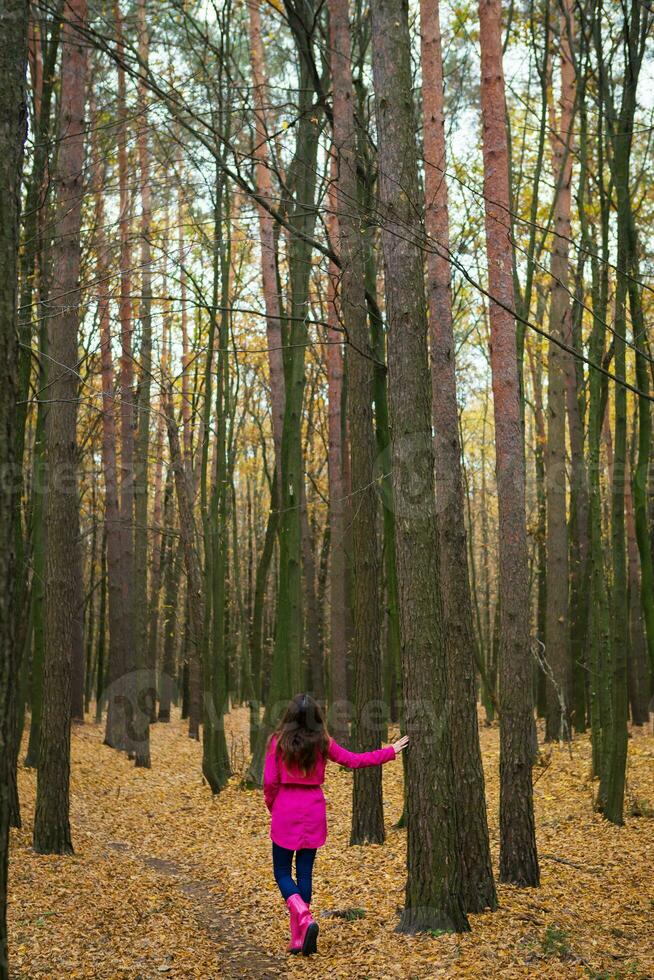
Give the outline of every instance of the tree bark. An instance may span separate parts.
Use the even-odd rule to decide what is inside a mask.
[[[32,632],[31,671],[29,697],[31,713],[28,746],[24,764],[29,768],[38,768],[38,763],[41,731],[43,687],[44,625],[45,532],[44,520],[46,480],[45,463],[45,421],[47,406],[41,401],[37,407],[37,415],[35,427],[32,470],[34,485],[38,488],[31,511],[30,529],[32,546],[33,578],[31,600]],[[40,385],[46,385],[47,343],[47,324],[45,320],[39,330],[40,369],[37,375]],[[20,815],[18,811],[18,826],[20,826]]]
[[[31,712],[29,742],[24,765],[37,767],[40,736],[43,652],[43,615],[44,543],[43,539],[44,481],[43,433],[46,406],[39,402],[33,446],[33,486],[39,488],[30,507],[31,525],[24,536],[20,512],[23,495],[23,475],[26,467],[25,444],[32,362],[33,334],[37,335],[39,348],[38,383],[41,388],[46,385],[47,322],[45,316],[38,317],[38,306],[44,315],[48,283],[48,263],[45,259],[45,230],[50,228],[50,198],[51,182],[48,172],[53,120],[52,103],[62,21],[58,17],[52,24],[49,40],[41,36],[36,23],[32,24],[31,56],[35,109],[32,170],[26,192],[21,257],[20,335],[17,450],[16,455],[18,468],[15,501],[16,524],[17,569],[25,568],[20,578],[24,597],[16,596],[16,637],[21,635],[21,621],[26,617],[28,550],[31,540],[32,583],[29,597],[32,638],[31,680],[29,694]],[[20,824],[17,788],[12,805],[14,822]],[[12,754],[17,761],[21,733],[16,733]],[[10,779],[12,794],[17,786],[12,759]],[[17,642],[15,670],[19,670],[20,648]],[[29,650],[29,635],[24,649]],[[38,295],[34,287],[38,281]]]
[[[606,765],[601,768],[600,801],[604,816],[614,824],[622,825],[627,757],[627,729],[628,707],[626,637],[628,629],[627,580],[625,528],[625,495],[627,432],[626,349],[627,321],[627,300],[630,290],[630,277],[637,273],[635,235],[631,197],[631,155],[639,75],[654,15],[635,0],[623,7],[622,43],[625,67],[619,108],[614,101],[614,94],[608,80],[601,39],[595,34],[602,87],[601,92],[611,147],[609,162],[616,196],[617,240],[617,273],[614,326],[614,410],[615,426],[613,472],[611,483],[611,549],[613,577],[611,603],[610,721],[606,743]]]
[[[534,424],[535,430],[534,463],[536,484],[537,524],[535,532],[537,592],[536,637],[541,653],[546,649],[546,606],[547,584],[546,549],[546,535],[547,531],[544,450],[546,443],[546,433],[545,416],[543,408],[542,371],[540,352],[534,352],[532,344],[527,343],[527,349],[532,385],[534,408]],[[547,677],[540,663],[537,667],[536,684],[536,709],[539,717],[545,717],[547,710]]]
[[[548,371],[547,435],[545,467],[547,514],[547,536],[546,659],[552,675],[547,684],[546,740],[568,739],[570,735],[570,712],[572,697],[572,667],[570,651],[566,453],[566,380],[569,370],[569,356],[559,345],[568,342],[571,335],[571,309],[569,291],[569,244],[571,232],[571,195],[573,148],[572,144],[575,95],[575,72],[572,56],[571,19],[569,7],[560,16],[561,97],[558,124],[554,118],[551,128],[553,171],[555,181],[554,224],[550,270],[552,279],[549,326]]]
[[[119,508],[120,548],[119,572],[123,642],[122,655],[122,674],[115,679],[108,714],[111,718],[115,747],[133,753],[134,665],[134,426],[135,419],[134,386],[132,276],[132,254],[130,236],[130,212],[128,142],[128,116],[125,72],[122,62],[117,63],[118,84],[117,109],[118,115],[117,138],[117,152],[119,195],[120,278],[120,296],[118,306],[120,326],[120,439]],[[114,16],[118,51],[124,55],[123,27],[119,0],[114,1]]]
[[[188,617],[188,637],[189,663],[200,663],[204,617],[203,607],[204,602],[196,531],[191,501],[190,481],[182,454],[172,398],[172,393],[169,389],[166,404],[166,419],[171,462],[173,468],[180,523],[180,533],[187,579]]]
[[[413,738],[411,751],[407,755],[407,876],[405,906],[398,928],[405,932],[428,930],[464,931],[469,929],[463,898],[449,718],[447,664],[443,632],[437,520],[434,491],[432,417],[422,252],[418,242],[421,230],[416,217],[421,211],[415,141],[416,124],[413,109],[408,6],[405,0],[379,0],[372,7],[372,53],[379,150],[379,187],[388,328],[388,365],[393,493],[396,510],[396,540],[403,669],[403,688],[406,731]]]
[[[312,43],[313,4],[309,3],[299,12],[291,3],[285,8],[293,34],[299,62],[299,96],[296,150],[286,179],[290,192],[287,202],[289,235],[287,255],[291,301],[289,321],[284,333],[285,396],[281,446],[281,489],[279,501],[279,581],[276,610],[276,625],[268,702],[248,775],[250,784],[260,785],[268,736],[276,721],[275,715],[287,699],[299,690],[302,682],[303,613],[301,535],[301,488],[304,477],[301,434],[305,384],[305,351],[308,340],[306,317],[308,312],[313,230],[316,218],[315,202],[317,155],[320,128],[314,114],[312,71]]]
[[[141,290],[139,316],[141,327],[141,341],[139,355],[140,371],[136,404],[136,428],[134,486],[134,634],[133,733],[132,746],[136,767],[151,768],[149,730],[156,693],[154,678],[148,664],[148,543],[150,538],[148,516],[148,463],[150,450],[152,347],[152,290],[151,217],[150,159],[148,138],[147,91],[144,81],[138,81],[139,124],[137,142],[140,176],[141,217],[140,224],[140,246]],[[137,18],[139,58],[146,72],[149,58],[149,41],[147,21],[147,0],[139,0]]]
[[[159,685],[158,661],[161,591],[164,568],[164,555],[162,518],[165,511],[165,491],[163,483],[163,403],[160,398],[157,411],[157,432],[155,442],[155,469],[152,519],[153,527],[152,558],[152,571],[148,604],[147,645],[147,668],[150,673],[154,687],[153,697],[150,704],[151,710],[150,721],[155,722],[157,718],[157,707],[156,703]]]
[[[257,570],[252,629],[250,659],[254,688],[254,699],[250,706],[250,733],[251,749],[254,753],[256,731],[259,726],[259,699],[261,695],[261,670],[262,618],[268,570],[274,547],[274,539],[271,535],[279,530],[279,503],[282,481],[282,440],[285,406],[283,344],[276,241],[273,219],[264,206],[258,203],[261,272],[266,312],[266,328],[271,410],[276,478],[271,485],[271,506],[263,550]],[[260,196],[270,202],[274,201],[270,165],[270,154],[266,107],[268,99],[266,66],[261,33],[260,0],[254,0],[248,6],[249,18],[250,59],[255,107],[255,183]]]
[[[582,733],[586,730],[589,713],[589,698],[588,667],[590,599],[589,484],[585,451],[586,434],[584,430],[587,402],[587,384],[581,359],[569,357],[567,361],[566,388],[566,400],[571,463],[569,550],[570,578],[570,625],[573,684],[572,723],[576,732]],[[586,253],[580,248],[575,272],[576,286],[572,315],[569,319],[570,333],[566,341],[573,349],[580,350],[582,346],[582,325],[584,313],[584,270],[587,259]],[[580,212],[586,205],[585,177],[581,165],[579,170],[577,207]],[[583,101],[586,86],[581,83],[578,105]],[[583,111],[579,107],[578,116],[580,124]],[[581,163],[583,155],[576,153]]]
[[[598,371],[590,370],[588,380],[588,434],[587,438],[588,506],[588,584],[590,597],[588,658],[589,702],[593,774],[599,777],[604,753],[602,729],[602,675],[610,655],[610,641],[607,585],[603,559],[600,443],[607,388],[606,379]],[[578,206],[583,246],[591,261],[591,294],[593,317],[588,346],[589,358],[596,364],[602,363],[604,356],[608,301],[609,219],[609,201],[601,183],[597,229],[590,225],[586,208]],[[584,98],[579,102],[579,150],[580,172],[579,182],[581,201],[593,192],[594,185],[591,175],[588,124]],[[603,120],[600,114],[596,142],[597,172],[602,173],[605,166]]]
[[[46,421],[47,485],[46,522],[44,695],[33,843],[38,853],[72,853],[69,804],[71,695],[71,661],[76,597],[73,578],[70,574],[70,545],[79,538],[78,517],[76,424],[77,420],[80,243],[85,147],[86,45],[81,36],[86,24],[87,9],[85,0],[67,0],[62,38],[59,137],[53,276],[52,314],[47,328],[52,371],[47,396],[51,402]]]
[[[15,455],[18,426],[15,403],[18,390],[17,366],[19,357],[17,316],[19,231],[24,145],[27,133],[28,111],[25,84],[27,57],[28,5],[27,0],[5,0],[0,7],[0,24],[3,40],[0,50],[0,472],[13,475],[22,460]],[[16,575],[14,515],[17,502],[14,498],[15,479],[3,479],[0,483],[0,774],[0,938],[0,980],[9,980],[6,919],[10,805],[8,772],[13,761],[8,750],[11,743],[10,720],[11,687],[18,682],[14,668],[16,656],[14,602]]]
[[[275,452],[275,465],[280,479],[282,433],[284,413],[284,376],[280,302],[278,290],[277,257],[273,219],[262,204],[257,204],[261,258],[262,281],[266,311],[266,328],[271,396],[272,427]],[[259,195],[270,203],[274,202],[269,155],[269,138],[266,107],[268,99],[266,66],[261,35],[260,0],[253,0],[248,4],[249,16],[250,54],[255,110],[255,144],[254,148],[255,168],[255,182]]]
[[[73,622],[73,636],[71,652],[71,719],[75,724],[84,724],[84,692],[85,670],[84,635],[84,574],[80,533],[79,501],[78,500],[76,529],[69,555],[69,573],[72,577],[75,596]]]
[[[96,276],[98,284],[98,312],[100,327],[100,346],[102,401],[102,459],[105,491],[104,512],[106,551],[108,607],[108,651],[107,688],[104,692],[107,708],[105,744],[117,749],[123,748],[124,728],[124,708],[119,690],[120,682],[125,670],[125,624],[123,616],[121,573],[121,534],[118,489],[118,473],[116,443],[116,407],[111,328],[111,317],[108,281],[109,273],[109,256],[107,238],[103,228],[105,222],[102,154],[96,125],[94,125],[94,138],[92,168],[93,192],[95,196],[95,224],[98,231],[96,246]],[[97,112],[92,112],[94,124],[98,121]]]
[[[327,292],[328,318],[326,362],[328,387],[328,459],[329,519],[331,531],[330,586],[330,651],[329,660],[330,694],[329,716],[330,728],[339,744],[347,744],[349,739],[349,714],[347,703],[346,567],[347,563],[344,538],[345,532],[343,464],[343,364],[342,335],[339,330],[339,319],[337,291],[338,269],[331,261],[328,276]],[[330,184],[327,223],[330,242],[336,243],[337,233],[336,196],[332,180]],[[332,176],[336,174],[332,161]]]
[[[171,503],[174,496],[174,490],[172,469],[167,464],[165,481],[163,477],[163,453],[166,424],[165,419],[165,388],[163,384],[159,387],[157,407],[157,424],[155,440],[155,467],[153,512],[152,519],[154,527],[153,554],[153,570],[149,600],[150,606],[148,632],[148,668],[154,675],[158,697],[161,693],[162,685],[168,683],[163,666],[159,663],[160,643],[160,618],[161,590],[167,588],[163,582],[167,567],[166,560],[168,555],[166,532],[171,523]],[[169,369],[168,358],[170,323],[170,304],[168,294],[169,283],[167,258],[169,247],[169,209],[166,203],[163,234],[162,291],[164,298],[162,306],[162,329],[160,367],[161,378],[165,381]],[[152,721],[160,720],[157,705],[152,703]]]
[[[307,667],[307,684],[313,695],[319,702],[324,700],[325,692],[324,688],[319,605],[316,589],[317,583],[313,536],[309,522],[306,498],[306,491],[303,485],[303,497],[301,507],[302,558],[305,592]]]
[[[158,722],[168,723],[171,719],[171,707],[174,697],[176,684],[175,679],[175,655],[178,626],[180,622],[178,615],[178,602],[180,586],[180,576],[183,559],[183,546],[181,540],[173,547],[173,541],[169,540],[166,547],[167,553],[165,565],[163,606],[162,612],[163,648],[160,676],[159,695]]]
[[[218,326],[218,343],[215,404],[216,430],[214,461],[215,468],[208,520],[205,524],[205,570],[210,598],[211,622],[205,612],[207,635],[203,637],[205,657],[203,663],[203,772],[214,794],[219,792],[229,777],[229,762],[223,720],[229,697],[226,642],[228,602],[227,598],[228,562],[228,494],[232,477],[228,439],[228,424],[232,410],[230,403],[229,320],[231,253],[230,199],[223,174],[216,170],[216,202],[215,225],[216,253],[214,261],[214,289],[217,296],[219,285],[221,311]],[[209,397],[210,382],[207,374],[205,395]],[[212,324],[211,345],[215,329]],[[207,415],[207,434],[209,419]]]
[[[190,373],[191,359],[188,330],[187,280],[185,235],[186,229],[186,202],[184,184],[184,155],[181,140],[178,146],[179,168],[179,179],[177,191],[177,210],[178,248],[177,256],[180,296],[179,296],[182,357],[181,370],[182,447],[184,462],[190,483],[189,488],[193,493],[194,499],[193,460],[192,402],[190,386]],[[193,670],[189,676],[192,701],[197,700],[199,692],[194,689],[199,680]],[[190,735],[197,737],[197,731],[193,730],[197,720],[196,713],[193,709],[189,716]]]
[[[492,383],[494,403],[499,531],[500,616],[500,880],[526,886],[540,884],[536,846],[532,787],[533,727],[528,583],[529,579],[525,509],[525,469],[520,401],[520,383],[516,347],[515,302],[513,282],[509,195],[509,170],[502,49],[500,0],[479,0],[485,215],[489,290],[492,297],[489,310]]]
[[[263,627],[266,586],[273,554],[279,518],[278,513],[272,505],[272,501],[277,493],[271,493],[271,505],[267,520],[263,546],[256,569],[251,627],[250,652],[250,662],[254,692],[250,707],[250,751],[254,752],[259,728],[260,710],[262,695],[262,667]],[[274,475],[273,482],[277,479]]]
[[[96,666],[95,689],[96,700],[95,715],[95,723],[100,725],[105,694],[105,677],[106,669],[105,665],[106,645],[106,621],[107,595],[108,591],[107,582],[107,534],[106,525],[103,529],[101,548],[100,579],[100,602],[98,620]]]
[[[489,398],[486,391],[482,420],[481,463],[481,532],[482,562],[484,585],[484,613],[483,617],[485,642],[484,659],[485,675],[488,681],[482,688],[482,697],[488,725],[494,720],[497,700],[497,667],[495,635],[495,621],[500,602],[496,602],[495,615],[491,617],[491,591],[489,554],[488,499],[486,454],[487,450],[486,432]]]
[[[380,607],[378,590],[379,552],[377,529],[377,492],[374,481],[376,442],[373,416],[374,376],[374,358],[368,328],[365,288],[365,257],[361,215],[358,204],[357,159],[357,133],[354,114],[354,93],[352,81],[349,11],[349,0],[329,0],[332,81],[333,85],[333,135],[336,171],[336,199],[338,218],[337,251],[341,259],[341,311],[347,346],[348,390],[347,412],[350,440],[351,492],[354,498],[352,514],[352,571],[354,622],[351,654],[354,665],[354,693],[353,742],[358,752],[379,748],[385,720],[380,639]],[[353,810],[350,843],[382,843],[385,837],[383,811],[381,769],[373,767],[355,771],[353,785]]]
[[[90,709],[94,675],[96,668],[95,650],[97,592],[102,590],[102,581],[98,579],[98,522],[95,517],[98,511],[96,484],[92,485],[91,492],[91,509],[94,516],[93,520],[88,558],[89,573],[88,578],[88,596],[85,604],[84,629],[85,663],[84,690],[84,712],[89,713]]]
[[[448,686],[451,703],[452,748],[456,773],[459,844],[461,850],[464,901],[467,912],[478,912],[498,906],[490,855],[484,782],[477,719],[473,615],[467,556],[462,470],[455,369],[455,344],[453,331],[448,204],[441,35],[438,0],[421,0],[421,38],[426,210],[424,227],[429,238],[427,261],[429,317],[431,349],[432,410],[435,435],[435,469],[443,608],[443,631],[447,639]]]
[[[631,481],[627,478],[625,484],[625,511],[627,542],[629,623],[628,668],[628,689],[632,723],[636,725],[645,725],[649,719],[650,684],[645,633],[642,613],[641,590],[640,559],[636,537],[633,495]]]

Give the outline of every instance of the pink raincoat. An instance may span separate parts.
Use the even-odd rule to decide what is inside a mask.
[[[277,845],[292,850],[321,847],[327,838],[326,804],[322,788],[325,774],[326,759],[320,756],[313,770],[308,775],[297,769],[289,769],[276,751],[276,738],[272,737],[268,748],[264,771],[264,798],[271,815],[270,837]],[[333,762],[352,769],[377,765],[393,760],[396,755],[393,746],[362,753],[349,752],[330,738],[327,756]]]

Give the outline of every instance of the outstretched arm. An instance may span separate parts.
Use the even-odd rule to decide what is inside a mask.
[[[405,747],[409,739],[405,736],[392,745],[368,752],[357,753],[347,750],[331,739],[328,750],[328,758],[338,764],[353,769],[379,765],[393,760]]]

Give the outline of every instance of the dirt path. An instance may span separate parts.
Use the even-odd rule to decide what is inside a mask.
[[[135,852],[124,842],[110,842],[109,847],[138,861],[157,873],[169,877],[177,888],[192,901],[198,925],[208,938],[219,946],[223,976],[240,977],[255,980],[275,980],[285,973],[285,960],[280,956],[272,956],[259,946],[252,943],[239,925],[235,916],[229,916],[217,908],[215,890],[220,889],[220,879],[209,880],[188,877],[187,871],[172,860],[149,856]]]

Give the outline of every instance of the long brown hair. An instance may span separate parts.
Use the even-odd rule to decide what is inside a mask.
[[[320,707],[313,697],[307,694],[298,694],[289,703],[286,710],[277,727],[275,734],[277,740],[276,749],[287,767],[300,769],[305,775],[311,772],[316,765],[319,755],[326,756],[330,739]]]

